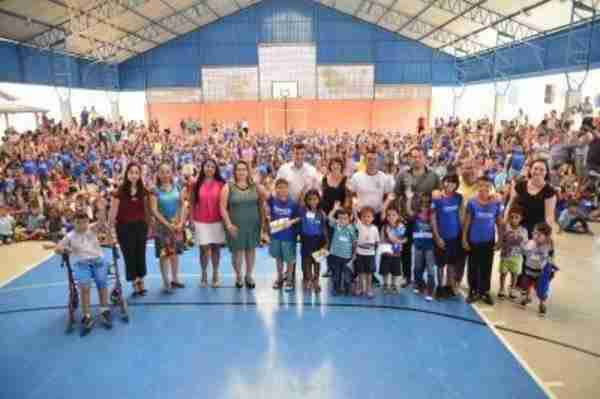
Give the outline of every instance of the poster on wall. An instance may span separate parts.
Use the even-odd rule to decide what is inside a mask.
[[[147,90],[146,94],[146,98],[149,103],[194,103],[202,101],[202,92],[200,88],[195,88],[191,89],[185,88],[162,88],[160,89],[155,89]]]
[[[428,85],[375,85],[375,99],[384,99],[419,100],[424,100],[431,99],[432,95],[432,86]]]
[[[260,93],[260,97],[264,100],[273,98],[273,82],[298,81],[298,98],[308,99],[312,99],[316,98],[316,87],[317,83],[316,72],[317,68],[316,61],[316,47],[313,45],[260,45],[258,49],[259,57]]]
[[[247,100],[258,100],[258,67],[202,67],[202,77],[204,96],[205,101],[209,102]]]
[[[318,66],[318,99],[369,99],[373,98],[374,88],[374,65],[338,65],[334,66]]]

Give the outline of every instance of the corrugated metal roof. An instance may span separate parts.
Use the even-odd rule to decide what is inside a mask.
[[[52,48],[78,55],[110,62],[121,62],[183,34],[254,4],[261,0],[5,0],[0,3],[0,36],[44,48]],[[520,41],[537,34],[564,26],[570,22],[571,9],[574,2],[587,7],[600,8],[600,0],[311,0],[354,16],[451,54],[459,56],[472,54],[514,41]]]

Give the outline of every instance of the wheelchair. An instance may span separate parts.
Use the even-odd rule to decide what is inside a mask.
[[[106,244],[101,247],[111,249],[112,255],[112,261],[108,267],[108,280],[113,282],[113,286],[109,296],[109,302],[113,308],[118,309],[118,313],[121,319],[124,323],[128,323],[130,319],[128,309],[128,305],[123,293],[122,282],[121,284],[118,262],[120,258],[119,251],[116,245],[112,245]],[[77,323],[76,312],[79,306],[79,293],[71,264],[69,254],[66,253],[62,255],[61,267],[66,268],[69,288],[68,299],[68,310],[66,328],[67,335],[73,331]]]

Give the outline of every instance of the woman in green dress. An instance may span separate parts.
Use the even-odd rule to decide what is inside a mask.
[[[221,213],[226,229],[227,244],[232,254],[233,267],[236,275],[236,288],[242,288],[245,282],[246,288],[255,288],[255,282],[252,276],[255,263],[255,251],[261,240],[261,231],[266,231],[266,222],[264,209],[267,193],[263,187],[254,183],[251,177],[249,165],[244,161],[237,161],[234,167],[232,180],[221,190]],[[241,261],[245,260],[246,267],[245,278],[242,278]]]

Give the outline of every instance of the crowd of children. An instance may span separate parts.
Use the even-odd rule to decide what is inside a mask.
[[[252,178],[271,194],[265,207],[271,222],[269,253],[276,259],[277,277],[273,288],[294,288],[296,270],[296,244],[299,236],[303,287],[320,292],[320,266],[326,258],[334,294],[351,293],[373,298],[376,269],[382,277],[384,294],[395,294],[411,280],[415,292],[430,300],[456,296],[462,277],[456,266],[468,255],[469,302],[481,300],[492,305],[490,283],[495,249],[500,251],[500,298],[515,299],[517,283],[524,291],[521,303],[526,305],[544,267],[552,263],[552,227],[546,223],[537,225],[531,238],[521,226],[522,211],[517,205],[504,210],[513,183],[528,173],[528,165],[535,159],[544,158],[552,165],[549,178],[559,193],[556,214],[558,231],[592,234],[589,224],[599,218],[594,189],[587,187],[581,156],[596,138],[597,128],[589,119],[580,129],[552,114],[537,126],[525,124],[523,117],[504,123],[495,131],[487,121],[436,120],[434,127],[416,134],[400,132],[331,132],[309,131],[272,136],[230,128],[214,123],[210,133],[198,133],[182,124],[182,131],[161,130],[156,120],[148,125],[134,122],[79,124],[75,120],[68,126],[45,119],[39,130],[23,132],[6,131],[0,150],[0,245],[26,240],[62,240],[59,249],[64,249],[65,239],[75,243],[83,230],[82,217],[94,220],[107,209],[99,205],[120,185],[128,163],[138,162],[145,187],[154,188],[159,167],[166,163],[174,167],[173,184],[183,192],[189,187],[204,160],[214,159],[225,181],[232,177],[235,161],[246,160],[252,167]],[[411,169],[406,153],[412,148],[423,149],[427,170],[435,173],[443,183],[430,192],[417,192],[412,186],[387,194],[381,209],[336,202],[328,214],[324,213],[322,190],[309,190],[296,197],[290,193],[289,181],[278,176],[278,170],[290,157],[293,144],[302,142],[306,149],[306,162],[315,166],[318,181],[328,174],[331,163],[340,163],[346,177],[365,169],[366,153],[377,153],[377,170],[392,186],[399,175]],[[472,161],[479,176],[473,196],[459,195],[461,164],[466,160]],[[407,251],[411,251],[413,276],[408,276],[402,264]],[[540,313],[546,312],[544,299],[540,298]]]

